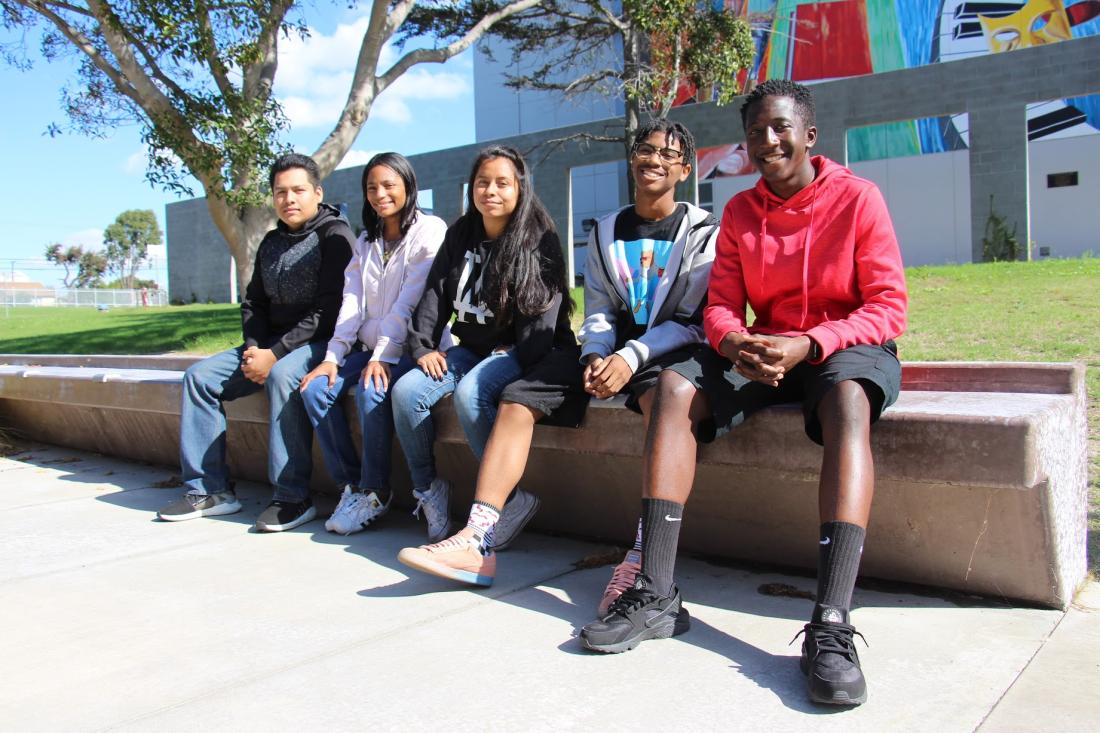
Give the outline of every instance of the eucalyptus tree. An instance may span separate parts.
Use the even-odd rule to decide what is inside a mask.
[[[279,64],[278,42],[293,35],[307,36],[306,8],[293,0],[197,0],[188,4],[170,0],[0,0],[0,21],[12,39],[0,48],[8,62],[27,64],[27,42],[36,36],[47,60],[70,54],[79,60],[78,72],[61,94],[71,129],[90,135],[102,135],[121,123],[138,122],[148,151],[147,180],[170,191],[189,194],[187,173],[200,183],[212,219],[221,232],[236,263],[241,292],[250,277],[256,246],[274,222],[266,191],[266,171],[272,159],[286,148],[281,138],[289,123],[272,90]],[[460,33],[403,51],[387,69],[380,66],[384,48],[399,34],[418,0],[368,0],[363,8],[370,19],[361,42],[345,104],[330,133],[313,153],[324,176],[333,171],[355,140],[379,95],[417,64],[445,62],[477,41],[493,24],[537,5],[540,0],[517,0],[490,4]]]

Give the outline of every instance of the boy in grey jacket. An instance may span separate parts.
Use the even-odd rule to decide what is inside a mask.
[[[702,316],[719,223],[707,212],[695,206],[675,201],[675,186],[690,176],[695,150],[692,134],[680,123],[657,118],[638,129],[629,161],[636,191],[635,204],[603,217],[592,231],[588,243],[585,276],[585,318],[580,335],[585,391],[603,400],[625,392],[628,407],[643,414],[648,428],[651,420],[672,424],[689,418],[667,409],[654,414],[657,379],[666,362],[684,348],[704,343]],[[597,610],[601,619],[613,618],[623,603],[634,601],[636,580],[645,572],[642,540],[646,524],[653,519],[653,501],[645,497],[634,548],[615,569]],[[645,483],[654,483],[686,457],[661,450],[660,444],[651,437],[660,430],[647,429]],[[674,634],[688,630],[689,619],[677,593],[661,605]],[[580,637],[586,646],[601,651],[614,651],[598,647],[603,638],[589,639],[587,626]],[[653,496],[652,486],[643,486],[643,496]]]

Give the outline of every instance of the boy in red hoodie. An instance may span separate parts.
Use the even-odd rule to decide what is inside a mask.
[[[804,628],[801,667],[808,680],[810,696],[815,702],[852,705],[866,701],[866,687],[854,644],[849,611],[874,489],[870,426],[899,395],[901,371],[893,341],[905,329],[907,298],[902,262],[888,212],[876,186],[826,158],[808,154],[816,141],[813,98],[807,87],[785,80],[770,80],[756,87],[741,108],[748,154],[762,176],[755,188],[736,195],[724,208],[703,324],[711,348],[698,347],[661,372],[656,398],[690,395],[691,435],[678,436],[687,451],[695,440],[709,442],[767,405],[801,401],[806,434],[825,448],[819,486],[820,523],[818,590],[811,621]],[[659,568],[666,577],[645,578],[659,593],[669,593],[680,521],[670,521],[646,538],[647,568]],[[666,502],[669,516],[678,520],[691,488],[672,485],[652,498]],[[746,303],[756,315],[751,327],[746,322]]]

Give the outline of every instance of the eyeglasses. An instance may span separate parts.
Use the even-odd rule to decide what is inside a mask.
[[[662,162],[669,165],[672,165],[681,161],[683,157],[683,152],[672,148],[657,148],[647,143],[639,143],[634,146],[632,153],[635,157],[642,159],[651,159],[655,156],[659,156]]]

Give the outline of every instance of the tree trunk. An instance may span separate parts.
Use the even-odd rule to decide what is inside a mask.
[[[625,101],[624,130],[623,134],[624,158],[627,162],[627,170],[626,174],[628,193],[628,201],[633,204],[635,195],[635,186],[633,176],[630,170],[630,161],[634,137],[640,125],[640,108],[636,99],[628,97]]]
[[[275,226],[276,218],[270,205],[254,206],[239,208],[232,207],[219,197],[208,195],[206,199],[208,210],[215,224],[225,239],[236,268],[237,298],[243,298],[248,283],[251,278],[256,252],[264,234]]]
[[[627,162],[627,175],[628,201],[633,204],[635,196],[634,181],[629,166],[634,136],[640,125],[641,107],[637,87],[632,94],[628,89],[624,97],[624,131],[623,136],[624,158]],[[623,46],[624,78],[628,83],[639,76],[639,64],[643,50],[643,34],[639,32],[631,25],[629,30],[623,31]]]

